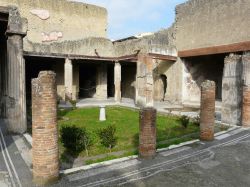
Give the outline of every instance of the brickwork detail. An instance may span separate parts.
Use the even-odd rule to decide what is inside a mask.
[[[152,108],[142,108],[140,111],[139,121],[140,123],[139,145],[139,154],[140,158],[153,158],[156,154],[156,117],[157,113],[156,109]]]
[[[35,183],[40,184],[46,184],[54,181],[58,179],[59,173],[59,161],[58,144],[57,109],[57,103],[56,84],[55,73],[48,71],[43,71],[39,73],[38,79],[32,79],[32,135],[33,139],[32,146],[33,172],[33,179]]]
[[[231,54],[225,58],[224,63],[224,68],[222,86],[222,104],[221,119],[223,123],[227,123],[233,125],[239,125],[241,124],[242,96],[242,56],[240,55],[235,54]]]
[[[246,127],[250,127],[250,77],[249,73],[250,69],[250,52],[246,53],[245,53],[242,58],[243,70],[242,78],[243,80],[243,86],[242,111],[242,126]]]
[[[208,81],[203,82],[201,86],[201,105],[200,124],[200,139],[206,141],[210,141],[214,139],[214,135],[215,113],[215,83],[212,81],[206,80]]]

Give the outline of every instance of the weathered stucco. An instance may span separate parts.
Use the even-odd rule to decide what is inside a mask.
[[[200,102],[201,92],[200,88],[202,82],[208,79],[209,80],[213,80],[216,84],[216,98],[217,100],[221,100],[222,87],[222,78],[224,63],[224,59],[225,55],[212,55],[210,56],[196,57],[184,59],[184,66],[185,64],[183,86],[184,86],[183,95],[183,101],[186,102]]]
[[[0,6],[8,6],[13,5],[18,7],[22,18],[27,18],[28,22],[28,31],[25,40],[35,43],[43,43],[58,41],[79,40],[88,37],[106,37],[107,21],[107,12],[105,8],[100,7],[83,3],[67,1],[65,0],[21,0],[0,0]]]
[[[122,56],[126,55],[135,54],[138,50],[142,53],[153,53],[176,56],[174,29],[174,27],[170,27],[169,29],[165,29],[148,36],[145,36],[141,38],[127,40],[120,42],[114,42],[115,51],[115,55],[118,56]]]
[[[178,51],[192,49],[215,46],[223,45],[241,42],[246,41],[250,41],[250,31],[249,27],[250,23],[250,19],[248,19],[250,16],[250,0],[191,0],[187,2],[176,7],[176,43]]]
[[[105,38],[97,38],[91,37],[93,38],[87,38],[79,40],[69,41],[59,42],[55,42],[50,44],[44,43],[45,44],[37,43],[33,43],[28,41],[24,41],[25,51],[39,53],[44,54],[42,53],[49,54],[62,54],[83,55],[94,56],[99,57],[97,56],[106,57],[114,57],[114,49],[113,45],[111,41]]]
[[[156,67],[154,70],[154,82],[155,80],[154,89],[154,98],[157,102],[163,99],[164,89],[164,84],[162,81],[161,75],[165,75],[166,77],[166,84],[167,82],[164,100],[169,102],[172,103],[181,103],[182,97],[181,91],[182,89],[182,68],[183,64],[178,60],[175,62],[168,61],[156,60]]]

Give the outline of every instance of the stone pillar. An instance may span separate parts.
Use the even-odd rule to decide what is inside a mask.
[[[118,103],[122,102],[121,101],[121,64],[119,62],[115,62],[114,71],[114,77],[115,93],[115,101]]]
[[[233,125],[239,125],[241,124],[242,96],[242,65],[241,61],[242,59],[240,55],[232,54],[231,54],[225,58],[224,65],[224,70],[222,84],[222,121],[223,123],[227,123]]]
[[[97,70],[96,88],[96,93],[95,98],[97,99],[106,100],[108,96],[107,93],[107,65],[105,64],[100,64],[102,65],[98,65]]]
[[[136,103],[138,106],[145,107],[153,107],[154,103],[154,88],[153,73],[154,65],[152,57],[143,54],[139,54],[138,57],[137,65],[136,84]]]
[[[26,101],[25,78],[25,62],[23,56],[23,35],[14,33],[7,32],[8,39],[7,40],[7,95],[5,99],[6,103],[7,127],[9,132],[14,133],[23,133],[27,130],[26,109]]]
[[[74,64],[73,71],[73,93],[72,98],[73,100],[77,100],[79,97],[79,89],[80,91],[79,82],[79,64]]]
[[[139,140],[139,154],[140,158],[153,158],[156,154],[156,117],[157,113],[156,109],[152,108],[142,108],[140,111],[139,121],[140,125]]]
[[[243,71],[242,75],[243,85],[243,93],[242,110],[242,126],[245,127],[250,127],[250,52],[248,52],[244,54],[242,58]]]
[[[58,179],[59,173],[59,163],[58,140],[57,113],[57,93],[56,88],[55,73],[51,71],[43,71],[39,73],[38,78],[32,80],[32,139],[33,137],[32,146],[33,175],[34,182],[38,184],[45,184],[53,182]]]
[[[73,96],[73,68],[72,61],[70,59],[66,58],[65,61],[64,68],[64,72],[65,88],[65,97],[66,101],[67,99],[71,100],[73,99],[72,94]]]
[[[208,81],[203,82],[201,86],[201,106],[200,111],[201,109],[200,118],[200,138],[201,140],[210,141],[214,139],[214,135],[215,115],[215,88],[216,90],[215,83],[212,81]]]

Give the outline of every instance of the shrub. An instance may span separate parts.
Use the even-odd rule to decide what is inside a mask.
[[[116,128],[115,126],[111,125],[106,128],[102,129],[101,128],[98,132],[98,135],[101,141],[101,144],[108,148],[109,148],[110,153],[112,149],[117,143],[117,137],[115,136]]]
[[[87,157],[89,148],[92,144],[93,140],[92,141],[91,134],[85,129],[87,128],[74,126],[64,125],[66,126],[62,126],[61,131],[61,136],[62,142],[67,150],[68,150],[76,154],[78,154],[84,150],[86,151]]]
[[[199,116],[195,116],[197,117],[193,118],[193,121],[192,121],[194,125],[199,126],[200,126],[200,117]]]
[[[185,128],[187,128],[189,123],[189,117],[184,115],[183,116],[182,115],[180,119],[181,125]]]

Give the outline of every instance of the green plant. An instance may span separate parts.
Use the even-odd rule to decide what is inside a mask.
[[[193,118],[192,123],[197,126],[200,126],[200,116],[195,116],[197,117]]]
[[[78,154],[82,151],[85,150],[88,157],[88,152],[89,148],[92,144],[93,141],[92,140],[90,133],[83,127],[71,126],[67,125],[63,125],[61,128],[61,138],[62,142],[66,149],[76,154]]]
[[[113,125],[111,125],[106,128],[102,129],[101,129],[98,131],[98,135],[101,141],[101,144],[108,148],[109,148],[110,153],[112,149],[117,143],[117,137],[115,135],[116,131],[116,127]]]
[[[180,117],[180,122],[183,127],[186,128],[188,127],[189,121],[190,120],[188,116],[183,115],[183,116]]]

